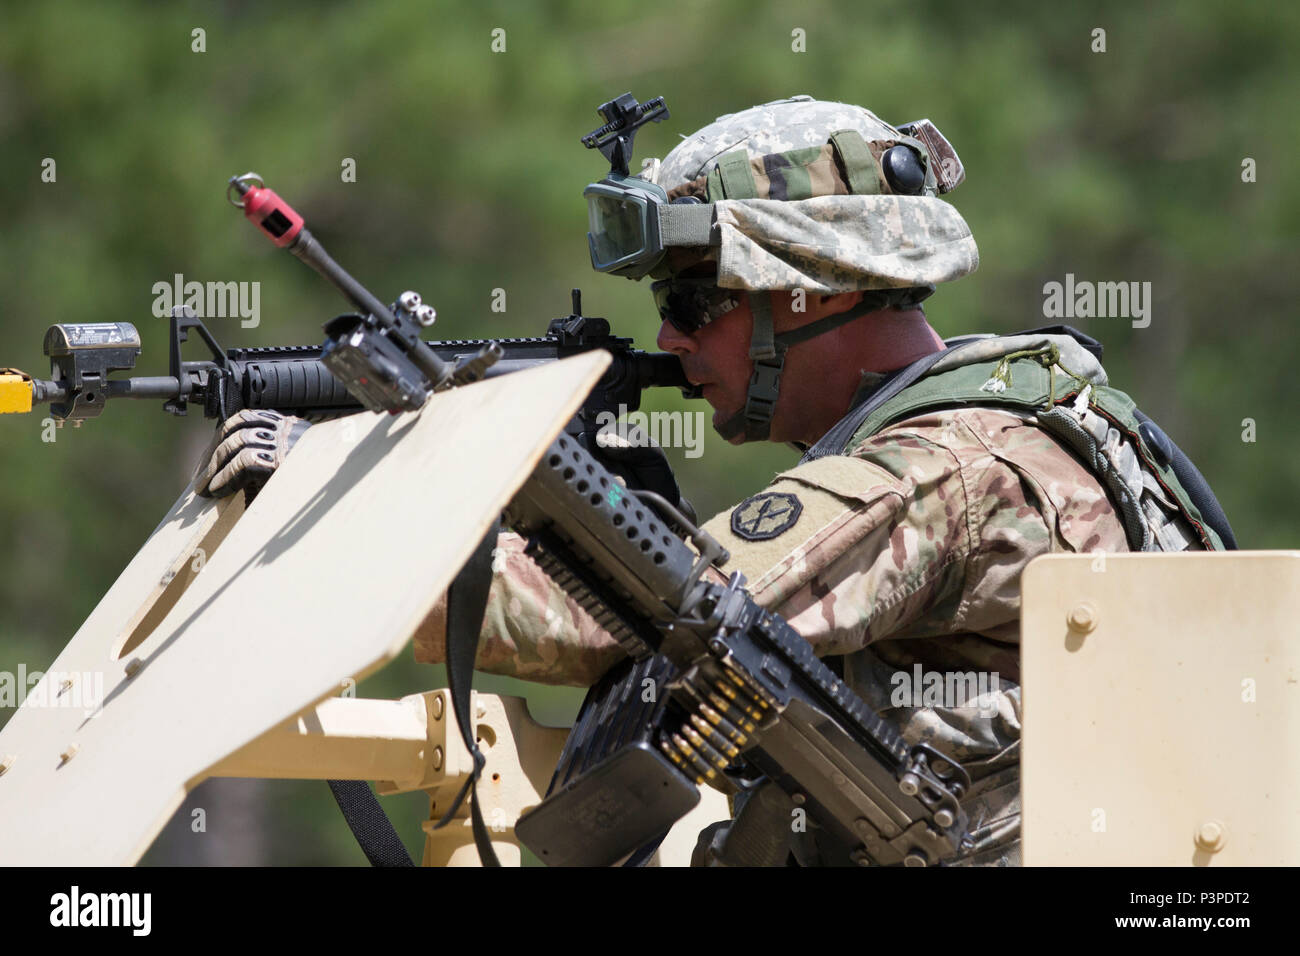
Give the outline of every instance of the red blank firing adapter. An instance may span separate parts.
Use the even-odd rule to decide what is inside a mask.
[[[304,220],[299,214],[271,189],[265,187],[260,178],[252,173],[230,179],[230,186],[239,192],[243,202],[230,201],[235,205],[243,209],[244,215],[279,247],[286,247],[296,239],[304,227]]]

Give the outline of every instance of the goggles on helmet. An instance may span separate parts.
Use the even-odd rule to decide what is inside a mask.
[[[598,271],[638,278],[645,275],[663,259],[665,251],[659,240],[658,206],[667,204],[667,196],[662,187],[644,180],[612,174],[604,180],[587,186],[583,195],[588,200],[589,223],[588,236],[592,265]]]
[[[693,334],[713,320],[737,307],[740,303],[739,291],[717,288],[715,277],[701,278],[674,278],[656,281],[651,284],[651,291],[661,319],[669,322],[680,332],[688,335]]]
[[[662,262],[668,246],[706,246],[719,244],[712,232],[714,210],[696,199],[669,201],[663,188],[646,180],[612,173],[607,178],[587,186],[583,194],[588,201],[589,223],[588,238],[592,264],[597,271],[638,279],[644,277]]]

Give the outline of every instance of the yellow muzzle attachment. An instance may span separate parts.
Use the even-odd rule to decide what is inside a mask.
[[[15,369],[0,369],[0,413],[21,413],[30,412],[32,408],[32,386],[30,377]]]

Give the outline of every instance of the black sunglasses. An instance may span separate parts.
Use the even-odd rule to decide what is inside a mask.
[[[740,305],[739,291],[717,288],[712,278],[675,278],[656,281],[650,286],[661,320],[668,321],[676,329],[684,334],[693,334],[715,319]]]

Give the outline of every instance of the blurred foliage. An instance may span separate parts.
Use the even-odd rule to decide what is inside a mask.
[[[0,40],[0,362],[46,376],[40,337],[52,321],[132,320],[146,341],[138,375],[165,373],[166,321],[152,318],[153,283],[172,279],[260,281],[262,324],[253,330],[219,318],[211,324],[223,345],[318,343],[321,322],[346,308],[331,288],[258,237],[222,199],[227,177],[254,168],[300,210],[335,257],[384,299],[413,286],[439,309],[438,338],[537,334],[568,307],[568,289],[583,285],[585,307],[650,348],[658,326],[645,287],[592,274],[587,260],[582,187],[605,170],[577,139],[599,123],[594,106],[620,92],[666,96],[673,117],[640,133],[637,155],[664,155],[682,135],[725,113],[797,92],[862,104],[895,123],[928,115],[960,150],[969,180],[950,197],[970,223],[983,255],[979,273],[934,295],[926,310],[941,335],[1044,326],[1042,285],[1050,280],[1151,281],[1156,299],[1149,329],[1115,318],[1073,322],[1107,344],[1107,370],[1179,442],[1212,482],[1245,548],[1295,547],[1300,540],[1294,492],[1300,461],[1288,399],[1297,337],[1289,319],[1299,245],[1300,179],[1286,171],[1300,139],[1294,100],[1300,9],[1288,4],[1100,4],[1085,10],[1022,1],[988,8],[950,0],[866,8],[853,2],[568,2],[205,4],[80,2],[7,5]],[[174,420],[153,403],[116,403],[96,422],[43,443],[39,415],[0,418],[0,529],[9,557],[0,580],[0,669],[45,668],[111,584],[185,484],[212,426],[197,416]],[[322,784],[258,783],[271,796],[264,826],[275,838],[254,862],[360,862]],[[710,430],[700,459],[670,452],[688,496],[708,515],[757,490],[795,459],[783,446],[727,448]],[[362,684],[362,694],[395,696],[432,686],[437,675],[406,660]],[[150,861],[199,859],[179,837],[160,841]],[[647,409],[685,409],[678,395],[652,395]],[[1258,162],[1258,183],[1241,182],[1243,157]],[[357,182],[340,181],[343,158],[356,160]],[[45,157],[57,160],[57,182],[40,181]],[[192,29],[206,30],[206,53],[191,52]],[[506,30],[506,52],[490,51],[492,29]],[[495,288],[507,290],[505,314],[489,309]],[[1095,27],[1106,30],[1106,53],[1090,51]],[[575,705],[574,694],[549,697],[557,713]],[[806,31],[806,53],[791,52],[794,29]],[[1243,419],[1256,422],[1257,441],[1243,442]],[[404,832],[418,853],[414,822]]]

